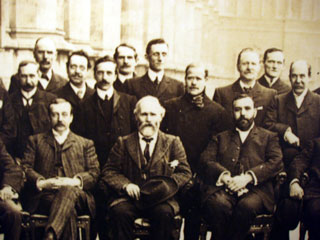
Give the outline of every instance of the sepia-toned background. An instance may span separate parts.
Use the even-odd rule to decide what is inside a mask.
[[[286,68],[282,76],[287,79],[289,65],[291,61],[302,58],[308,60],[313,68],[313,81],[310,86],[312,90],[320,85],[320,0],[0,0],[1,19],[0,34],[0,76],[7,88],[11,74],[16,72],[19,61],[26,58],[33,59],[32,50],[36,39],[41,36],[50,36],[55,40],[58,50],[58,56],[55,68],[62,74],[66,76],[65,63],[69,51],[76,49],[85,49],[92,58],[106,54],[113,54],[114,48],[119,44],[125,42],[135,46],[139,54],[139,66],[137,70],[138,74],[143,74],[146,64],[144,56],[146,43],[153,38],[162,37],[169,43],[170,51],[167,67],[170,74],[183,81],[183,70],[188,63],[201,61],[208,66],[210,74],[210,94],[214,87],[224,85],[234,80],[238,75],[235,65],[237,54],[243,47],[257,47],[263,52],[266,48],[275,47],[283,49],[286,57]]]

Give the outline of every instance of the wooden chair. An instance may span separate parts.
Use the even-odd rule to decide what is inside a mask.
[[[82,239],[86,240],[90,240],[90,217],[87,215],[81,215],[83,216],[78,216],[77,221],[77,225],[79,233],[79,239],[82,240]],[[40,228],[39,227],[43,228],[47,225],[48,217],[49,216],[38,214],[34,214],[30,216],[30,224],[32,240],[35,240],[36,238],[36,228]]]
[[[268,240],[270,236],[271,231],[274,220],[274,213],[276,210],[277,203],[272,214],[266,214],[258,215],[255,219],[249,230],[248,234],[250,234],[254,236],[261,233],[263,234],[263,238],[264,240]],[[277,201],[279,198],[280,190],[280,186],[284,183],[288,175],[284,172],[280,172],[276,177],[274,186],[275,198]],[[208,231],[211,231],[210,227],[203,219],[200,228],[200,240],[206,240],[206,236]]]
[[[148,238],[150,235],[150,223],[149,219],[145,218],[139,218],[135,220],[134,225],[134,231],[135,239],[148,239]],[[172,235],[174,240],[178,240],[180,236],[180,231],[182,223],[182,218],[180,215],[176,215],[174,219],[174,231]]]
[[[299,240],[305,240],[305,237],[307,232],[307,228],[303,221],[303,217],[300,222],[299,235]],[[304,188],[307,184],[309,181],[309,177],[308,173],[305,172],[302,177],[300,183],[301,181],[301,187]],[[302,207],[303,201],[301,201],[301,209],[303,206]],[[309,239],[309,238],[310,237],[306,238]]]

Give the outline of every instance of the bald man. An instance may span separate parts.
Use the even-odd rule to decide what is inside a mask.
[[[306,147],[308,141],[320,136],[320,96],[310,91],[308,85],[311,80],[311,66],[304,60],[300,60],[291,62],[289,74],[292,89],[290,92],[276,96],[267,110],[264,126],[270,130],[278,133],[283,153],[283,158],[285,170],[289,168],[292,160],[300,151]],[[283,190],[275,224],[272,235],[272,239],[289,239],[288,230],[295,229],[299,220],[298,208],[299,209],[301,197],[293,197],[289,194],[289,182]]]
[[[39,63],[39,68],[38,73],[40,78],[39,80],[38,87],[40,90],[44,90],[48,92],[53,92],[57,89],[63,86],[67,83],[66,79],[53,71],[53,64],[56,59],[57,55],[56,48],[54,43],[52,39],[45,37],[43,37],[36,40],[34,50],[34,56],[35,60]],[[17,74],[16,74],[11,77],[11,81],[9,89],[9,94],[10,94],[19,89],[19,82]]]

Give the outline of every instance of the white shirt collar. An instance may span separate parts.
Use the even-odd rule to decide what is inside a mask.
[[[117,73],[118,79],[121,80],[119,81],[123,83],[128,79],[134,78],[133,77],[133,73],[128,75],[124,75],[118,72],[118,75]]]
[[[236,128],[236,131],[238,131],[240,138],[242,143],[244,143],[244,142],[252,129],[254,126],[254,122],[249,129],[245,131],[243,131],[238,128]]]
[[[23,96],[24,97],[27,99],[28,99],[32,98],[35,93],[36,93],[37,89],[37,87],[34,88],[34,89],[28,92],[23,90],[24,89],[21,89],[21,93]]]
[[[164,74],[164,71],[156,72],[155,72],[149,68],[148,69],[148,75],[151,81],[152,81],[153,83],[158,76],[158,82],[160,83],[163,78]]]
[[[43,89],[46,89],[52,77],[52,69],[49,70],[48,73],[44,74],[48,77],[49,80],[47,80],[43,78],[42,79],[42,74],[43,74],[40,70],[39,68],[38,72],[39,76],[39,83],[42,85]]]
[[[80,88],[74,85],[70,82],[70,85],[73,90],[77,96],[78,94],[77,95],[78,91],[82,91],[82,93],[81,100],[84,96],[86,91],[86,84],[82,84],[84,85]]]
[[[303,93],[299,95],[295,94],[293,90],[292,89],[295,100],[296,104],[296,105],[298,109],[300,108],[303,102],[308,91],[308,89],[306,88]]]
[[[246,83],[244,83],[241,79],[240,81],[240,86],[243,90],[245,88],[243,87],[252,88],[255,86],[256,81],[252,81],[250,85]]]
[[[158,136],[158,131],[151,137],[153,138],[151,142],[150,143],[149,148],[150,156],[152,156]],[[139,140],[140,147],[142,152],[143,153],[146,146],[146,141],[143,140],[143,136],[144,137],[140,132],[138,132]]]
[[[279,78],[278,78],[274,79],[276,78],[272,79],[265,74],[264,75],[264,76],[269,86],[271,87],[277,82]]]
[[[70,129],[68,129],[60,134],[60,133],[56,131],[53,128],[52,131],[54,137],[57,142],[61,145],[64,143],[68,136],[70,132]]]
[[[113,95],[114,91],[114,89],[111,85],[108,90],[103,90],[99,88],[97,88],[97,93],[99,97],[103,100],[105,100],[106,95],[107,96],[109,101]]]

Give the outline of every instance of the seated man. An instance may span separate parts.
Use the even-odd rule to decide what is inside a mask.
[[[110,221],[112,225],[113,235],[113,239],[129,240],[134,238],[133,233],[134,220],[139,217],[145,216],[151,219],[151,235],[150,239],[157,240],[162,240],[171,239],[171,233],[173,229],[173,222],[175,214],[179,212],[179,206],[176,200],[173,198],[163,201],[147,209],[137,208],[135,202],[139,200],[142,195],[140,187],[154,177],[158,176],[169,177],[180,189],[191,177],[191,171],[187,161],[185,152],[182,144],[179,138],[159,131],[160,123],[164,115],[165,110],[160,104],[157,98],[151,96],[147,96],[140,99],[136,105],[134,112],[137,121],[138,131],[124,137],[119,137],[111,151],[107,162],[103,169],[102,176],[102,180],[113,190],[114,194],[111,198],[109,207]]]
[[[320,138],[317,138],[309,142],[308,146],[298,155],[294,159],[291,163],[289,167],[288,175],[288,179],[290,182],[290,197],[301,200],[303,198],[304,203],[303,206],[303,219],[306,226],[309,231],[309,240],[315,240],[320,239]],[[300,180],[302,176],[307,170],[310,178],[307,184],[303,190],[301,186]]]
[[[71,104],[65,100],[60,98],[53,101],[49,106],[49,112],[52,129],[47,132],[31,136],[29,139],[22,163],[30,189],[26,198],[26,209],[32,213],[37,213],[49,215],[48,223],[45,229],[45,239],[68,239],[72,240],[77,239],[77,233],[76,224],[77,214],[89,214],[93,216],[95,209],[94,199],[90,191],[96,183],[99,173],[99,165],[93,142],[77,135],[70,131],[69,127],[73,119]]]
[[[4,232],[6,240],[20,240],[21,222],[21,215],[20,211],[22,206],[17,205],[13,200],[18,198],[18,192],[21,188],[23,183],[22,171],[7,152],[4,144],[0,139],[0,173],[1,177],[0,204],[0,223]]]
[[[275,203],[272,180],[282,169],[282,155],[277,136],[276,134],[262,128],[255,126],[254,119],[256,115],[256,111],[252,98],[246,94],[241,94],[233,100],[233,114],[235,122],[235,129],[224,131],[213,138],[201,156],[200,160],[202,165],[203,178],[205,183],[203,194],[204,217],[211,226],[213,230],[215,240],[226,239],[230,240],[234,239],[238,240],[245,239],[250,226],[257,215],[264,213],[272,212]]]

